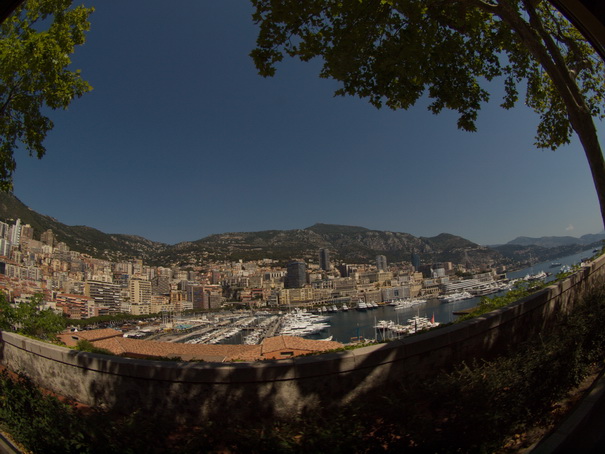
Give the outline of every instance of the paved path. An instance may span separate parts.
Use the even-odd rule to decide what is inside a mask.
[[[19,449],[7,438],[6,437],[4,433],[0,432],[0,453],[3,454],[20,454],[23,452]]]
[[[565,454],[569,453],[580,454],[600,454],[605,452],[605,376],[602,372],[600,376],[595,382],[587,395],[555,431],[541,441],[530,453],[534,454]]]

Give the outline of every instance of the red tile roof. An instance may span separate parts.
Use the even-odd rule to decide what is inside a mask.
[[[311,340],[293,336],[277,336],[265,339],[261,345],[262,347],[262,355],[267,355],[276,352],[286,350],[295,350],[302,351],[309,353],[323,352],[344,347],[342,343],[331,341],[325,341]]]
[[[120,337],[95,341],[94,346],[104,348],[115,354],[132,357],[157,358],[180,358],[185,361],[209,361],[218,362],[238,360],[249,360],[249,358],[256,358],[260,356],[260,346],[256,345],[198,344],[187,344],[163,342],[150,341]]]
[[[59,337],[67,346],[75,346],[79,340],[86,340],[93,342],[105,339],[116,337],[122,337],[122,332],[114,329],[98,329],[96,330],[88,330],[64,333],[60,334]]]
[[[237,361],[253,361],[272,358],[290,357],[305,354],[329,351],[334,349],[341,348],[343,344],[336,342],[316,341],[290,336],[279,336],[265,339],[261,345],[221,344],[187,344],[151,341],[120,337],[108,337],[94,341],[94,346],[106,349],[117,355],[142,358],[179,358],[185,361],[209,361],[214,362]],[[281,355],[285,351],[289,351],[288,355]]]

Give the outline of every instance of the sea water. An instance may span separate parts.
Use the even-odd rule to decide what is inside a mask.
[[[476,297],[449,303],[443,303],[439,300],[433,299],[413,307],[402,309],[397,309],[393,306],[387,305],[365,311],[358,311],[354,309],[344,312],[339,312],[331,315],[329,319],[330,327],[316,334],[306,337],[310,339],[320,339],[332,336],[332,340],[348,344],[353,339],[362,337],[366,339],[382,339],[382,333],[374,328],[378,320],[391,320],[397,323],[404,324],[414,316],[421,316],[430,319],[434,317],[435,321],[443,324],[452,322],[458,317],[453,313],[477,306],[481,298]],[[534,274],[544,271],[551,274],[546,278],[546,282],[553,281],[563,265],[573,266],[580,263],[582,259],[591,257],[593,253],[591,249],[579,253],[553,260],[537,263],[530,267],[507,274],[507,278],[512,279],[522,278],[529,274]],[[554,262],[561,263],[561,266],[554,267],[552,266]],[[500,292],[488,296],[496,296],[505,292]]]
[[[384,333],[373,328],[379,320],[391,320],[399,324],[405,324],[416,315],[432,319],[442,324],[453,322],[458,317],[453,313],[466,309],[473,308],[480,303],[480,296],[468,299],[449,303],[444,303],[437,299],[431,299],[424,303],[406,309],[397,309],[393,306],[386,305],[364,311],[358,311],[354,308],[329,314],[328,322],[331,326],[313,335],[303,336],[310,339],[322,339],[330,337],[335,341],[343,343],[349,343],[357,338],[382,340]],[[546,278],[546,282],[552,281],[560,270],[561,266],[570,266],[578,264],[585,258],[590,258],[593,254],[591,249],[572,255],[534,264],[530,267],[506,274],[508,279],[517,279],[544,271],[551,274]],[[243,343],[243,334],[239,333],[231,338],[224,340],[223,343]],[[488,296],[496,296],[505,292],[499,292]],[[552,266],[554,262],[562,264],[556,267]]]

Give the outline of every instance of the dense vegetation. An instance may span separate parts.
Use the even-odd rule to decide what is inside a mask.
[[[70,319],[69,324],[76,327],[88,327],[97,328],[100,326],[118,326],[127,323],[135,323],[139,321],[149,321],[161,316],[161,314],[155,314],[135,315],[127,313],[119,313],[120,314],[94,316],[84,319]]]
[[[40,306],[43,302],[43,295],[37,293],[31,300],[14,305],[9,303],[4,293],[0,291],[0,330],[19,332],[21,334],[38,338],[44,340],[52,341],[56,339],[56,335],[65,329],[67,324],[66,320],[63,316],[56,313],[51,309],[40,310]]]
[[[436,373],[434,377],[416,382],[403,382],[387,390],[367,396],[338,411],[321,409],[290,420],[239,420],[236,414],[225,415],[226,421],[201,421],[197,427],[179,427],[170,416],[142,412],[120,415],[98,409],[83,409],[42,394],[27,377],[12,377],[5,373],[0,378],[0,425],[33,453],[119,453],[138,452],[157,453],[174,451],[182,453],[207,452],[279,452],[283,453],[326,452],[486,452],[514,450],[525,443],[524,434],[534,426],[549,427],[560,417],[557,403],[605,358],[605,283],[593,289],[557,327],[521,345],[512,346],[510,351],[492,360],[458,365],[452,371]]]

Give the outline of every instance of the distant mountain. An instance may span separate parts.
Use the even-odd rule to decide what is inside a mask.
[[[149,260],[156,254],[166,248],[166,244],[154,242],[138,236],[118,234],[107,234],[93,228],[85,226],[68,226],[49,216],[39,214],[26,206],[14,195],[0,191],[0,220],[12,222],[21,219],[22,224],[28,224],[33,227],[35,238],[39,239],[41,233],[49,229],[53,231],[58,241],[64,242],[73,250],[99,258],[116,261],[136,257]]]
[[[324,224],[316,224],[305,229],[287,230],[273,230],[257,232],[241,232],[212,235],[194,242],[181,243],[166,249],[155,257],[157,261],[167,264],[192,265],[203,260],[255,260],[266,258],[285,261],[296,258],[317,263],[318,251],[322,248],[329,249],[332,262],[361,263],[374,262],[376,255],[385,255],[390,262],[410,261],[412,252],[419,254],[423,263],[442,261],[452,261],[458,263],[469,261],[479,266],[484,266],[498,262],[502,259],[499,253],[486,247],[480,246],[463,238],[448,234],[442,234],[432,238],[415,237],[405,233],[372,230],[362,227]]]
[[[547,248],[551,248],[572,245],[589,245],[605,240],[605,233],[600,234],[589,234],[578,238],[570,236],[553,236],[534,238],[521,236],[507,243],[507,245],[524,246],[534,245]]]
[[[562,236],[558,237],[552,236],[535,238],[520,236],[504,245],[494,246],[490,247],[497,251],[508,260],[521,266],[542,261],[554,260],[558,258],[577,253],[590,249],[600,249],[605,238],[605,234],[589,234],[578,238],[570,236]]]
[[[30,209],[13,195],[0,192],[0,220],[12,222],[19,217],[23,224],[30,224],[34,229],[36,239],[43,232],[51,228],[58,240],[66,243],[72,250],[89,254],[94,257],[117,261],[141,257],[147,264],[169,266],[194,266],[213,261],[259,260],[267,258],[284,262],[295,258],[317,263],[319,248],[329,249],[332,263],[373,263],[377,255],[385,255],[389,262],[410,261],[412,252],[418,254],[422,263],[451,262],[471,265],[478,268],[506,264],[513,268],[521,266],[530,260],[537,261],[548,260],[581,251],[589,247],[598,247],[605,234],[595,235],[585,235],[579,239],[571,237],[548,237],[537,239],[520,237],[504,245],[493,247],[481,246],[461,237],[445,233],[432,237],[416,237],[408,233],[372,230],[363,227],[326,224],[316,224],[305,229],[285,230],[270,230],[258,232],[236,232],[212,235],[198,240],[170,245],[151,241],[139,236],[116,234],[107,234],[88,226],[68,226],[49,216],[42,215]]]
[[[499,253],[511,263],[514,263],[516,268],[528,266],[534,263],[552,260],[571,255],[590,249],[596,249],[602,246],[601,242],[597,242],[590,244],[572,244],[550,247],[531,245],[521,245],[509,244],[491,247]]]

